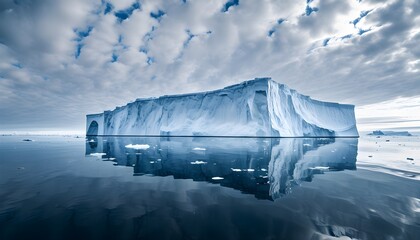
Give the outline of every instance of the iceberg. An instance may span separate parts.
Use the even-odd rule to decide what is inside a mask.
[[[358,137],[354,111],[354,105],[317,101],[269,78],[258,78],[247,81],[218,90],[196,93],[177,95],[168,95],[155,98],[139,99],[124,106],[98,114],[87,115],[86,135],[90,136],[99,135],[130,135],[153,136],[190,136],[275,137]]]
[[[407,131],[385,131],[377,130],[370,133],[367,135],[374,136],[412,136],[412,134]]]

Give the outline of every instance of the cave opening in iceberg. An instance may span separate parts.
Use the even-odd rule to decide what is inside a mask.
[[[88,130],[87,131],[87,135],[98,135],[98,123],[96,121],[92,121],[89,126]]]
[[[258,78],[247,81],[218,90],[196,93],[176,95],[168,95],[155,98],[139,99],[126,105],[104,113],[87,115],[87,135],[128,135],[151,136],[207,136],[246,137],[358,137],[354,111],[354,105],[318,101],[274,81],[270,78]],[[98,125],[98,134],[90,134],[89,129],[91,121],[96,121]]]

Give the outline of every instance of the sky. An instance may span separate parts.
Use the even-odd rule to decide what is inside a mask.
[[[395,0],[391,1],[369,0],[143,0],[71,0],[0,0],[0,132],[29,131],[84,131],[86,114],[104,112],[140,98],[212,90],[258,77],[269,77],[315,99],[355,105],[359,131],[385,128],[408,129],[420,129],[420,0]]]

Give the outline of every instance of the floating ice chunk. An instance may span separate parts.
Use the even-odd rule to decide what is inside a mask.
[[[420,199],[412,197],[409,199],[411,200],[410,203],[411,207],[414,212],[420,213]]]
[[[87,142],[96,142],[92,139]]]
[[[256,170],[252,169],[247,169],[244,171],[253,172]]]
[[[237,172],[241,172],[243,170],[239,169],[231,168],[232,171]]]
[[[196,147],[192,149],[195,151],[204,151],[207,149],[205,148]]]
[[[319,166],[315,166],[317,167],[312,167],[308,169],[317,170],[329,170],[329,167]]]
[[[308,144],[307,145],[306,143],[302,145],[305,146],[310,147],[312,145]]]
[[[151,164],[155,163],[155,161],[151,161],[148,163],[152,163]]]
[[[212,177],[212,180],[222,180],[225,178],[221,177]]]
[[[207,162],[201,161],[195,161],[193,162],[190,163],[194,165],[201,164],[207,164]]]
[[[100,157],[106,155],[106,153],[91,153],[90,156]]]
[[[147,144],[127,144],[129,145],[125,145],[125,148],[140,150],[144,150],[149,148],[151,147]]]
[[[261,168],[261,171],[267,171],[267,169],[263,168]]]

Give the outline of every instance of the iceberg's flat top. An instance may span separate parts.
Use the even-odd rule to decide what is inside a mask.
[[[219,89],[208,91],[189,93],[180,94],[164,95],[158,97],[138,98],[133,102],[143,101],[147,101],[159,99],[172,98],[188,97],[218,93],[225,91],[233,91],[241,88],[248,87],[266,87],[269,81],[279,85],[279,87],[287,90],[288,91],[297,93],[297,91],[293,89],[290,89],[287,85],[279,83],[275,81],[268,77],[264,77],[262,78],[256,78],[251,80],[247,80],[237,84],[232,85]],[[302,98],[306,98],[318,102],[322,102],[314,99],[306,95],[299,94]],[[343,106],[348,105],[346,106],[354,107],[354,105],[348,104],[344,104],[340,103],[340,105]],[[323,102],[324,103],[336,104],[338,105],[339,103],[332,102]],[[116,107],[115,109],[122,108],[120,107]]]

